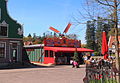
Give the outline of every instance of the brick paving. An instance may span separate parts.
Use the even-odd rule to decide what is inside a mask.
[[[82,64],[81,68],[71,68],[71,66],[67,66],[63,65],[64,66],[59,66],[44,68],[32,68],[18,69],[14,69],[0,70],[0,83],[83,83],[83,79],[85,75],[85,66],[83,65]]]

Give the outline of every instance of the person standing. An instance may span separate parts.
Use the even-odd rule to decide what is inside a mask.
[[[74,61],[72,60],[70,60],[70,64],[72,64],[72,68],[76,67],[74,65]]]
[[[77,61],[73,61],[73,63],[74,67],[78,68],[78,62]]]

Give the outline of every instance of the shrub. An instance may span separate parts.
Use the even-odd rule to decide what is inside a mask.
[[[100,56],[101,53],[99,52],[94,52],[94,56]]]

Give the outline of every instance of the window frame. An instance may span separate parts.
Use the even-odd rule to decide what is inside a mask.
[[[0,42],[1,45],[1,43],[4,44],[4,56],[2,57],[0,57],[0,59],[6,58],[6,42]]]
[[[9,25],[7,23],[5,24],[6,23],[1,23],[0,25],[0,29],[2,27],[6,27],[7,29],[7,35],[5,36],[0,35],[0,37],[8,37],[8,31],[9,27],[8,29]]]

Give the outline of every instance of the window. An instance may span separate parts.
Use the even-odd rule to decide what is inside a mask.
[[[0,43],[0,58],[4,58],[5,54],[5,43]]]
[[[7,36],[7,26],[0,26],[0,36]]]
[[[45,57],[48,57],[48,50],[46,50],[45,53]]]
[[[53,57],[53,51],[50,51],[50,57]]]

